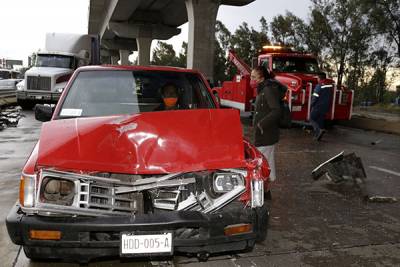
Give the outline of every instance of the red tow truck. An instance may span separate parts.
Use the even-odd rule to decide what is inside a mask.
[[[276,79],[288,88],[286,99],[290,108],[293,122],[306,123],[310,120],[311,104],[311,99],[314,89],[318,82],[317,78],[320,71],[316,56],[295,51],[289,48],[280,46],[264,46],[262,51],[257,60],[257,64],[265,66],[268,70],[273,72]],[[233,50],[229,50],[229,61],[236,66],[238,73],[232,80],[223,82],[222,87],[217,87],[213,89],[214,95],[219,97],[221,105],[236,108],[242,111],[252,111],[252,104],[257,94],[256,89],[250,85],[250,76],[251,68],[242,60],[237,56]],[[354,91],[342,86],[339,89],[332,79],[329,79],[324,82],[333,84],[332,100],[330,109],[326,116],[326,120],[350,120],[352,115],[352,110],[354,95]]]

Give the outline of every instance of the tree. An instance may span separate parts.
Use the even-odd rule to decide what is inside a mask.
[[[171,66],[175,66],[175,60],[176,54],[174,50],[172,45],[164,42],[158,41],[157,46],[154,50],[151,64],[156,65]]]
[[[273,39],[276,42],[286,46],[290,46],[298,50],[304,50],[304,33],[306,29],[306,26],[302,19],[296,16],[292,13],[287,11],[285,15],[279,15],[274,17],[270,25]]]
[[[186,67],[187,49],[187,43],[183,42],[182,45],[182,49],[178,57],[176,57],[176,53],[172,45],[164,42],[158,41],[157,46],[154,50],[153,53],[153,57],[151,63],[151,64],[156,65],[169,66],[182,67]]]
[[[218,82],[219,81],[224,81],[230,79],[231,67],[227,59],[227,53],[231,46],[231,42],[232,34],[221,21],[217,21],[215,28],[215,43],[214,66],[214,81]]]
[[[262,17],[260,21],[261,25],[261,32],[256,31],[253,27],[249,27],[247,23],[245,22],[242,23],[232,36],[231,43],[238,56],[245,62],[250,65],[253,57],[257,57],[262,48],[265,44],[269,43],[269,40],[267,32],[268,28],[265,18]]]
[[[312,8],[313,12],[322,14],[326,21],[325,38],[329,41],[327,51],[329,56],[326,60],[334,62],[336,69],[338,86],[340,87],[344,81],[345,75],[349,73],[351,74],[350,80],[353,86],[357,86],[360,75],[360,69],[364,68],[359,64],[364,64],[369,41],[371,37],[368,31],[368,21],[361,5],[362,0],[313,0],[313,4]]]
[[[395,45],[396,56],[400,58],[400,0],[365,0],[361,2],[363,9],[369,16],[369,21],[373,31],[372,34],[379,35],[383,36],[388,43]]]

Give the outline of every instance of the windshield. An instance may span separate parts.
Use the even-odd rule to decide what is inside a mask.
[[[103,70],[101,71],[84,71],[79,73],[68,92],[58,115],[59,118],[72,117],[82,117],[101,116],[121,114],[132,114],[144,112],[159,111],[167,110],[165,99],[178,98],[173,109],[206,109],[215,107],[209,92],[203,82],[198,75],[191,73],[174,72],[164,71],[136,71],[114,70]]]
[[[9,71],[0,71],[0,79],[10,79],[11,77],[11,75]]]
[[[56,55],[46,54],[48,55],[42,54],[38,54],[36,59],[36,63],[35,66],[38,67],[48,67],[65,68],[74,69],[75,65],[73,56]]]
[[[273,71],[277,72],[300,73],[308,73],[313,74],[320,73],[320,71],[317,60],[313,58],[291,57],[274,57],[273,60]]]

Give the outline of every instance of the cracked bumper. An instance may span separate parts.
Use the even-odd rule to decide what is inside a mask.
[[[58,101],[61,95],[61,93],[54,92],[38,91],[17,91],[17,99],[20,100],[26,100],[45,101]]]
[[[170,230],[173,234],[174,252],[187,254],[206,253],[210,254],[242,250],[253,246],[255,241],[264,239],[266,235],[269,214],[265,206],[255,209],[244,209],[242,203],[231,203],[220,212],[212,214],[204,214],[196,211],[164,212],[156,214],[129,216],[97,217],[65,217],[27,216],[21,210],[18,204],[13,207],[6,219],[7,229],[10,237],[15,244],[23,246],[36,254],[40,254],[42,258],[87,261],[96,258],[111,256],[119,256],[120,246],[120,232],[130,232],[138,234],[157,233]],[[29,239],[29,230],[55,230],[63,232],[61,240],[56,241],[34,240]],[[250,222],[253,226],[252,232],[229,236],[224,235],[225,226]]]

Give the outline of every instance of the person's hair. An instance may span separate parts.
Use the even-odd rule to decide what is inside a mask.
[[[265,78],[263,79],[270,79],[274,78],[275,75],[264,66],[258,66],[253,69],[253,70],[263,77]]]
[[[162,96],[164,96],[165,90],[170,87],[175,89],[176,94],[178,95],[178,90],[176,86],[173,82],[169,82],[165,83],[162,87],[160,92]]]

